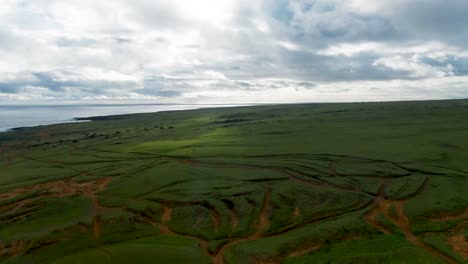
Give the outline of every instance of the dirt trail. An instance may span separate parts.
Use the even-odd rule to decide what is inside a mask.
[[[226,250],[241,242],[259,239],[265,237],[269,237],[265,233],[270,225],[271,201],[272,190],[270,186],[266,185],[255,231],[251,234],[247,236],[239,238],[233,238],[216,252],[211,254],[208,250],[208,241],[203,238],[184,234],[180,234],[171,230],[167,224],[170,222],[172,214],[172,207],[179,204],[165,203],[162,200],[163,208],[160,223],[154,222],[151,218],[140,215],[143,221],[159,228],[162,233],[178,235],[194,238],[198,240],[201,250],[211,257],[214,264],[220,264],[224,263],[223,257]],[[18,189],[5,194],[0,194],[0,197],[14,197],[20,194],[40,190],[47,190],[53,193],[54,196],[62,197],[77,194],[81,194],[90,197],[95,208],[95,214],[92,227],[93,231],[93,238],[98,240],[101,230],[102,221],[99,215],[101,207],[99,204],[99,199],[96,193],[105,189],[105,188],[112,178],[108,177],[95,181],[83,183],[77,183],[69,180],[52,182]],[[285,175],[291,180],[299,183],[321,187],[337,189],[362,193],[362,191],[329,184],[326,182],[318,182],[313,180],[303,179],[294,175],[287,168],[271,167],[266,167],[253,165],[231,164],[207,163],[187,159],[175,158],[180,162],[189,164],[193,166],[210,166],[232,168],[242,168],[252,170],[262,170],[271,171]],[[383,197],[386,184],[384,183],[379,191],[376,201],[378,205],[374,215],[369,216],[369,221],[375,220],[375,215],[380,212],[384,211],[388,211],[389,206]],[[398,214],[397,225],[408,229],[410,233],[406,234],[408,240],[413,239],[416,244],[418,240],[411,232],[409,225],[409,221],[404,214],[402,205],[401,210],[397,208]],[[319,249],[320,245],[313,244],[300,248],[289,253],[289,256],[298,256]],[[205,204],[200,204],[208,209],[213,219],[215,229],[221,225],[221,217],[215,208]],[[236,228],[239,224],[238,216],[235,210],[231,210],[231,225]],[[300,208],[295,207],[292,217],[297,218],[301,216]],[[336,175],[333,162],[330,165],[330,173]],[[22,207],[22,205],[17,205],[17,207]],[[278,258],[273,262],[278,262]]]
[[[321,247],[321,245],[317,243],[316,244],[312,244],[306,245],[291,252],[286,256],[291,257],[296,257],[301,256],[308,253],[319,250]]]
[[[201,206],[207,209],[210,215],[213,222],[213,226],[215,230],[219,228],[222,223],[222,219],[220,214],[216,208],[208,202],[204,201],[171,201],[160,199],[148,199],[146,200],[159,203],[163,205],[163,213],[161,217],[161,223],[165,225],[170,220],[172,212],[172,207],[183,206],[195,206],[193,205]],[[196,221],[203,221],[203,217],[201,215]]]
[[[461,235],[458,235],[448,238],[448,242],[451,246],[454,252],[461,256],[464,260],[468,260],[468,242],[465,238],[464,234],[459,234]]]
[[[378,230],[384,234],[391,234],[392,232],[386,227],[377,222],[376,219],[377,216],[380,212],[380,208],[376,207],[378,208],[371,211],[371,212],[365,215],[365,218],[367,222],[373,226]]]
[[[406,200],[416,195],[423,190],[426,181],[422,184],[416,193],[404,200],[396,201],[390,201],[385,198],[385,189],[390,181],[384,178],[383,183],[374,199],[376,207],[366,215],[366,219],[380,230],[386,233],[392,233],[388,228],[379,224],[375,218],[380,212],[387,217],[398,227],[402,230],[407,240],[414,244],[446,261],[448,263],[457,263],[451,257],[440,251],[424,243],[411,232],[411,228],[409,220],[404,212],[404,204]],[[271,206],[271,188],[267,185],[265,189],[262,205],[258,219],[257,227],[255,232],[245,237],[233,239],[224,245],[216,252],[212,254],[206,250],[207,241],[199,238],[194,237],[199,240],[201,248],[211,256],[214,264],[224,264],[224,254],[226,250],[241,242],[259,239],[265,237],[264,233],[270,224],[269,213]],[[289,253],[288,256],[298,256],[320,249],[320,244],[312,244],[304,248],[300,248]],[[275,259],[255,259],[259,263],[279,263],[283,257],[279,256]],[[296,208],[293,213],[293,217],[298,217],[301,211]],[[393,205],[397,215],[392,215],[391,210]],[[359,209],[367,207],[367,205]],[[197,163],[195,165],[202,165]],[[171,233],[178,234],[173,232]]]
[[[147,220],[148,222],[159,229],[162,234],[176,234],[170,230],[168,226],[168,222],[170,222],[172,215],[172,208],[165,204],[163,204],[163,212],[160,219],[160,223],[158,223],[154,222],[151,218],[148,217]]]
[[[270,225],[270,221],[271,201],[271,186],[267,185],[265,188],[265,192],[258,220],[259,220],[256,228],[256,232],[249,238],[251,239],[255,239],[260,238],[263,233],[267,230]]]
[[[253,170],[271,171],[285,175],[292,181],[316,187],[336,189],[359,193],[365,193],[358,189],[332,185],[326,182],[320,182],[299,178],[293,175],[286,169],[275,167],[268,167],[246,164],[213,163],[210,163],[183,158],[171,157],[176,159],[179,162],[195,166],[217,167],[230,168],[239,168]],[[211,254],[214,264],[223,264],[224,262],[223,258],[225,250],[241,242],[245,241],[254,240],[270,236],[265,236],[264,234],[270,224],[269,216],[271,208],[271,188],[267,185],[265,191],[261,209],[258,217],[258,221],[256,231],[250,235],[240,238],[235,238],[230,241],[221,247],[218,251],[213,254]],[[293,218],[297,218],[301,216],[300,208],[296,208],[293,213]],[[331,214],[319,218],[318,221],[341,214]],[[367,202],[366,204],[357,206],[356,210],[364,208],[372,204]],[[382,186],[381,190],[379,190],[381,196],[383,197],[384,186]],[[293,227],[280,233],[285,233],[295,228]],[[305,221],[303,224],[309,223],[311,221]],[[309,252],[313,250],[309,248]],[[296,227],[302,226],[301,224]]]
[[[37,191],[47,191],[52,193],[52,196],[63,197],[71,196],[76,194],[89,195],[94,194],[103,190],[111,182],[112,178],[110,177],[106,177],[101,179],[93,181],[79,183],[72,180],[73,179],[54,181],[45,183],[35,184],[35,185],[18,188],[8,192],[0,194],[0,199],[10,199],[15,197],[21,195]]]
[[[213,264],[224,264],[224,254],[225,250],[239,243],[244,241],[255,240],[261,238],[264,233],[268,228],[270,224],[269,216],[271,208],[271,187],[268,185],[266,185],[261,209],[259,214],[258,221],[255,232],[245,237],[232,240],[224,245],[212,256]]]
[[[172,208],[168,207],[170,206],[164,205],[163,208],[163,213],[161,217],[161,222],[162,224],[166,224],[171,220],[172,212]]]
[[[93,185],[89,186],[91,188],[86,188],[82,190],[81,190],[80,194],[81,194],[90,198],[91,199],[94,210],[95,215],[98,215],[100,212],[104,207],[99,204],[99,198],[97,194],[97,193],[102,191],[105,190],[106,186],[111,182],[112,178],[110,177],[105,177],[107,178],[100,179],[96,181],[95,180]]]
[[[101,229],[102,221],[100,216],[99,215],[95,215],[93,218],[93,224],[92,222],[93,232],[93,239],[95,240],[99,239],[101,233]]]
[[[172,208],[167,205],[168,204],[163,204],[163,212],[160,219],[160,223],[155,221],[149,216],[144,213],[138,213],[138,211],[133,211],[128,208],[124,208],[130,212],[138,215],[138,221],[140,221],[151,225],[159,230],[163,234],[173,235],[185,237],[197,240],[199,244],[200,250],[208,256],[212,256],[211,255],[208,249],[208,241],[203,238],[186,234],[179,233],[169,228],[168,223],[171,219],[172,213]]]
[[[384,199],[386,186],[388,185],[388,180],[383,182],[378,191],[378,193],[375,199],[375,203],[376,207],[367,213],[365,216],[366,221],[380,231],[385,234],[390,234],[391,232],[388,228],[382,225],[377,221],[376,220],[377,214],[378,216],[380,212],[381,214],[381,204],[383,200],[384,202],[382,203],[386,203]]]
[[[38,193],[32,198],[24,199],[10,203],[0,207],[0,209],[7,209],[6,215],[12,215],[9,221],[16,221],[17,217],[22,218],[29,216],[29,211],[34,211],[36,207],[41,205],[41,199],[47,197],[66,197],[76,195],[81,195],[89,197],[91,200],[93,208],[93,216],[92,227],[93,239],[97,240],[100,235],[102,222],[100,214],[104,207],[100,206],[97,193],[104,190],[108,184],[112,181],[112,177],[105,177],[94,181],[84,182],[79,183],[74,181],[73,178],[69,179],[37,184],[35,185],[19,188],[0,195],[0,199],[11,199],[20,195],[24,195],[30,193]],[[17,212],[22,212],[18,216]]]
[[[0,256],[6,256],[8,255],[12,256],[20,254],[24,252],[30,248],[34,243],[33,241],[19,240],[17,241],[13,241],[6,243],[1,243],[0,241]]]
[[[457,214],[449,213],[438,216],[431,219],[431,221],[438,222],[444,222],[461,219],[468,219],[468,208],[467,208],[461,213]]]
[[[217,210],[213,207],[209,207],[209,211],[213,222],[213,226],[214,230],[218,230],[218,229],[221,225],[222,219],[221,221],[221,217]]]
[[[93,219],[92,226],[94,239],[99,238],[101,227],[100,211],[104,208],[99,205],[99,199],[96,193],[103,191],[113,178],[110,177],[106,177],[93,181],[79,183],[70,179],[38,184],[30,186],[19,188],[0,195],[0,199],[11,199],[21,195],[38,192],[33,198],[22,199],[2,206],[1,205],[0,210],[6,210],[5,215],[9,216],[8,221],[16,221],[22,218],[27,217],[38,208],[42,204],[41,199],[47,197],[66,197],[76,195],[81,195],[89,197],[91,198],[93,209]]]
[[[392,233],[391,229],[387,227],[382,225],[376,220],[376,216],[381,213],[388,219],[397,227],[402,231],[406,239],[413,244],[430,253],[442,259],[447,263],[457,263],[457,261],[443,252],[427,244],[426,244],[412,233],[411,226],[410,222],[404,211],[404,204],[409,198],[402,200],[388,200],[383,197],[385,187],[385,183],[379,192],[378,198],[376,200],[377,204],[375,208],[368,213],[365,217],[368,222],[382,232],[386,234]],[[396,210],[396,216],[392,211],[392,207]],[[415,192],[411,197],[417,194]]]

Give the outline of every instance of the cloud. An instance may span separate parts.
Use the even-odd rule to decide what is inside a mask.
[[[384,0],[371,2],[362,0],[261,0],[257,1],[237,0],[162,1],[139,0],[130,2],[125,0],[106,1],[98,0],[39,0],[35,1],[5,0],[0,9],[0,43],[0,102],[28,101],[32,102],[74,100],[140,100],[182,102],[227,100],[253,102],[268,98],[272,101],[359,100],[378,98],[415,98],[468,97],[467,79],[468,73],[468,34],[464,26],[468,23],[468,3],[464,0]],[[425,89],[417,89],[418,84],[424,84]],[[364,89],[370,82],[373,87]]]
[[[422,63],[418,57],[405,58],[401,56],[397,55],[398,56],[387,57],[383,57],[378,59],[374,61],[373,66],[381,66],[390,70],[396,71],[400,71],[408,74],[409,77],[414,78],[439,78],[454,75],[453,70],[454,67],[450,64],[447,64],[446,67],[440,67],[432,66],[428,64]]]
[[[97,40],[93,39],[85,39],[87,38],[82,39],[62,38],[58,38],[56,42],[57,46],[62,47],[85,47],[93,45],[97,43]],[[121,38],[116,38],[118,42]]]
[[[143,89],[139,89],[133,90],[133,92],[144,95],[149,95],[159,97],[170,97],[168,98],[174,97],[178,97],[182,95],[183,94],[179,91],[169,90],[160,90],[153,88],[141,88]]]

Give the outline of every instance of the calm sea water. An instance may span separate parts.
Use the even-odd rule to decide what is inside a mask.
[[[0,131],[4,131],[12,128],[21,127],[26,127],[62,123],[69,122],[73,122],[73,118],[78,117],[103,116],[110,115],[164,111],[173,110],[183,110],[204,108],[213,107],[223,107],[236,106],[234,105],[189,105],[173,104],[171,105],[81,105],[59,106],[0,106]]]

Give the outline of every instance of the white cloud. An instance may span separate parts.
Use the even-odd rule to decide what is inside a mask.
[[[387,57],[383,57],[378,59],[374,61],[373,66],[382,66],[395,71],[403,71],[408,73],[409,77],[414,78],[440,78],[454,75],[453,70],[453,66],[449,64],[444,67],[437,67],[426,64],[421,62],[417,56],[414,56],[410,58],[405,58],[401,56],[397,55],[398,56]]]
[[[280,46],[288,50],[293,51],[298,51],[303,49],[298,45],[294,43],[286,41],[277,41],[276,43]]]
[[[407,43],[395,44],[396,43],[375,42],[360,42],[356,43],[340,43],[332,45],[324,49],[317,50],[317,53],[321,55],[332,56],[339,56],[341,55],[350,57],[362,54],[384,55],[395,54],[408,54],[425,55],[434,58],[441,58],[449,56],[468,57],[468,52],[463,49],[445,44],[440,42]]]
[[[402,91],[385,85],[392,80],[404,80],[419,82],[436,79],[447,80],[446,85],[456,86],[452,78],[468,75],[468,34],[457,25],[465,21],[462,15],[468,8],[463,0],[406,1],[320,0],[261,0],[257,1],[235,0],[166,1],[162,0],[109,1],[101,0],[3,0],[0,8],[0,64],[0,101],[29,100],[121,100],[125,98],[135,100],[181,101],[226,99],[252,101],[267,99],[280,101],[349,99],[379,98],[379,90],[361,90],[358,86],[372,80],[374,85]],[[432,93],[428,90],[409,90],[405,92],[419,91],[421,98]],[[409,6],[415,14],[408,14]]]

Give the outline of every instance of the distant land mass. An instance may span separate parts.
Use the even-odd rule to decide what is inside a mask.
[[[183,110],[216,107],[222,107],[237,106],[241,104],[234,105],[224,104],[74,104],[67,105],[0,105],[0,132],[10,129],[35,126],[79,121],[79,117],[101,115],[105,116],[149,112],[156,112],[172,110]]]
[[[91,121],[31,127],[0,133],[0,263],[230,263],[468,263],[468,99],[436,101],[304,104],[249,106],[121,115],[78,118]]]

